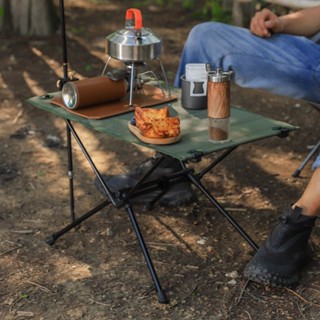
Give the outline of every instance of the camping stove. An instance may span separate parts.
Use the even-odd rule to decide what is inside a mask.
[[[133,93],[142,89],[144,83],[152,81],[156,81],[158,87],[161,88],[164,97],[170,97],[170,90],[165,70],[161,62],[160,58],[162,47],[162,40],[149,29],[142,26],[142,15],[140,10],[135,8],[131,8],[126,11],[125,24],[125,28],[117,31],[106,37],[107,42],[106,51],[108,58],[102,74],[105,73],[111,58],[121,61],[124,67],[121,69],[110,70],[107,75],[114,80],[125,78],[128,80],[129,88],[129,105],[133,106]],[[158,77],[154,68],[156,63],[162,78]],[[165,83],[166,90],[163,89],[162,82]]]

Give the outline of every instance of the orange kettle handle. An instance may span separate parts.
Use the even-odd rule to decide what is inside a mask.
[[[134,28],[135,30],[139,30],[142,29],[142,15],[140,10],[135,8],[129,8],[131,9],[127,9],[126,14],[126,20],[132,20],[134,17],[135,23]]]

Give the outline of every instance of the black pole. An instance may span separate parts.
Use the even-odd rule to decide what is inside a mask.
[[[62,90],[64,84],[69,81],[68,72],[68,68],[67,45],[67,41],[65,23],[65,19],[64,0],[60,0],[59,4],[60,6],[60,16],[61,22],[60,20],[61,31],[62,51],[63,55],[62,58],[63,74],[63,78],[59,82],[59,89]],[[68,171],[69,187],[70,209],[71,217],[71,221],[75,220],[74,198],[73,169],[72,144],[70,129],[68,125],[66,125],[67,148],[68,162]]]
[[[60,6],[61,32],[62,47],[63,55],[62,59],[63,71],[63,78],[61,82],[60,83],[60,89],[62,89],[63,84],[69,80],[68,75],[68,66],[67,47],[66,31],[65,24],[65,15],[64,4],[64,0],[60,0]]]

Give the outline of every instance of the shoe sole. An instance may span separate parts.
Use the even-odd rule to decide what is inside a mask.
[[[283,288],[288,288],[295,289],[299,284],[299,280],[298,273],[289,276],[271,273],[266,269],[259,266],[251,265],[246,267],[244,271],[244,276],[249,280],[262,284],[274,287]]]
[[[266,285],[273,286],[271,287],[286,288],[295,289],[299,284],[299,271],[305,266],[309,264],[313,259],[312,255],[305,259],[301,265],[297,267],[297,272],[291,273],[290,275],[273,272],[268,271],[268,269],[257,264],[253,263],[247,265],[244,271],[244,277],[252,281]],[[292,266],[288,266],[288,270],[289,268]]]

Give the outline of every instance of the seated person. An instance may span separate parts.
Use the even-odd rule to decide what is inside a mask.
[[[185,71],[185,64],[190,63],[209,63],[215,70],[218,66],[224,70],[232,69],[235,73],[234,82],[242,87],[263,89],[273,93],[294,98],[320,102],[320,46],[311,38],[320,31],[320,5],[279,17],[267,9],[257,12],[251,21],[250,30],[214,22],[208,22],[197,25],[191,31],[185,44],[175,82],[176,87],[181,85],[181,77]],[[290,206],[288,212],[281,217],[278,223],[272,230],[268,238],[245,268],[244,274],[248,279],[273,286],[284,287],[295,287],[298,283],[298,272],[311,260],[312,256],[308,240],[316,219],[320,212],[320,155],[312,166],[315,170],[309,183],[302,196]]]

